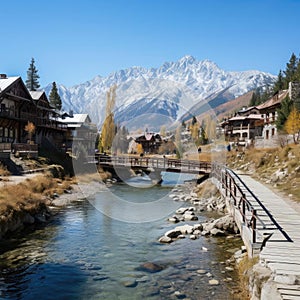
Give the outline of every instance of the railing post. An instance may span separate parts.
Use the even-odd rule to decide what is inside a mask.
[[[252,243],[256,243],[256,221],[257,213],[256,209],[253,209],[252,212]]]
[[[228,178],[226,170],[225,172],[225,195],[227,198],[228,194]]]
[[[243,192],[242,197],[242,209],[243,221],[245,224],[245,220],[246,206],[245,199],[245,195]]]

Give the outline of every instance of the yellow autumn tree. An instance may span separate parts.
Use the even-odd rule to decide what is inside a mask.
[[[214,118],[213,120],[213,117],[209,115],[207,115],[205,119],[205,128],[204,128],[207,138],[211,141],[215,139],[216,137],[216,122]]]
[[[98,148],[104,151],[106,151],[110,150],[115,136],[115,126],[113,109],[114,109],[116,98],[116,90],[117,86],[113,85],[109,90],[106,95],[106,112],[105,119],[102,126],[101,135],[101,139],[100,139]]]
[[[175,137],[176,153],[176,158],[180,159],[182,157],[183,151],[183,146],[181,140],[181,126],[178,126],[176,130]]]
[[[285,124],[285,129],[287,133],[292,135],[295,144],[298,143],[300,134],[300,114],[298,110],[297,110],[295,106],[290,113]]]
[[[194,125],[191,125],[191,135],[195,143],[196,142],[197,142],[199,138],[200,127],[197,121]]]
[[[31,142],[33,133],[35,132],[35,125],[31,122],[28,121],[28,122],[24,129],[28,134],[29,138],[30,143]]]
[[[137,154],[142,154],[144,152],[142,144],[137,144],[136,149]]]

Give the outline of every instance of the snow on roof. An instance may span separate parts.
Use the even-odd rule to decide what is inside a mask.
[[[85,123],[88,117],[88,114],[74,114],[73,117],[67,117],[59,120],[62,122],[65,123],[74,124]]]
[[[6,89],[17,80],[21,77],[19,76],[15,77],[9,77],[2,79],[0,79],[0,93]]]
[[[43,91],[30,91],[30,96],[31,94],[32,99],[37,100],[39,100],[43,94],[45,92]]]

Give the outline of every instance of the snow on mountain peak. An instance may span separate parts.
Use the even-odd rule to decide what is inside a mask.
[[[138,113],[158,111],[163,114],[178,118],[183,113],[198,102],[215,93],[229,88],[234,98],[260,86],[274,83],[276,77],[270,74],[258,71],[231,72],[227,72],[219,68],[217,64],[212,61],[207,59],[199,61],[194,57],[190,55],[186,55],[175,62],[167,62],[158,68],[147,69],[142,67],[137,66],[114,72],[106,77],[97,76],[93,79],[69,88],[57,84],[58,88],[63,104],[63,109],[67,111],[72,110],[77,113],[88,113],[93,121],[99,126],[103,122],[106,102],[106,93],[110,86],[117,83],[117,98],[116,119],[120,115],[123,122],[128,118],[132,118]],[[45,89],[46,93],[49,95],[52,85],[48,85]],[[138,109],[132,109],[138,104]]]

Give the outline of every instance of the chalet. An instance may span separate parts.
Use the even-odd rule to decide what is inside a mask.
[[[225,135],[229,141],[233,141],[238,143],[240,145],[246,145],[250,143],[255,137],[261,135],[263,126],[263,120],[261,116],[256,114],[252,114],[247,116],[240,116],[238,115],[229,119],[221,124],[225,131]]]
[[[252,144],[256,146],[271,146],[277,139],[277,129],[275,123],[277,119],[277,111],[281,106],[281,102],[288,96],[295,102],[300,96],[300,83],[289,83],[289,90],[283,90],[276,93],[267,101],[259,105],[252,107],[244,108],[237,113],[237,115],[225,121],[220,124],[224,131],[225,136],[228,141],[234,142],[240,145],[246,145]]]
[[[159,148],[161,145],[163,141],[161,136],[159,135],[161,134],[155,133],[145,132],[145,134],[143,135],[141,135],[135,138],[135,142],[142,145],[144,152],[150,154],[154,154],[158,153]]]
[[[95,145],[97,133],[97,129],[96,125],[92,123],[90,118],[88,114],[76,114],[66,115],[66,114],[58,120],[67,126],[67,134],[65,144],[66,149],[74,153],[75,155],[76,150],[75,148],[80,144],[85,147],[86,150],[91,153],[94,153],[95,149]]]
[[[32,152],[37,153],[37,143],[42,143],[42,137],[48,136],[55,140],[57,136],[61,136],[61,140],[66,130],[66,128],[64,124],[58,122],[56,113],[50,106],[45,93],[41,92],[29,92],[21,78],[22,77],[8,77],[4,74],[0,74],[0,149],[4,148],[20,152]],[[35,131],[31,141],[29,141],[28,131],[26,132],[25,127],[29,122],[34,123]]]

